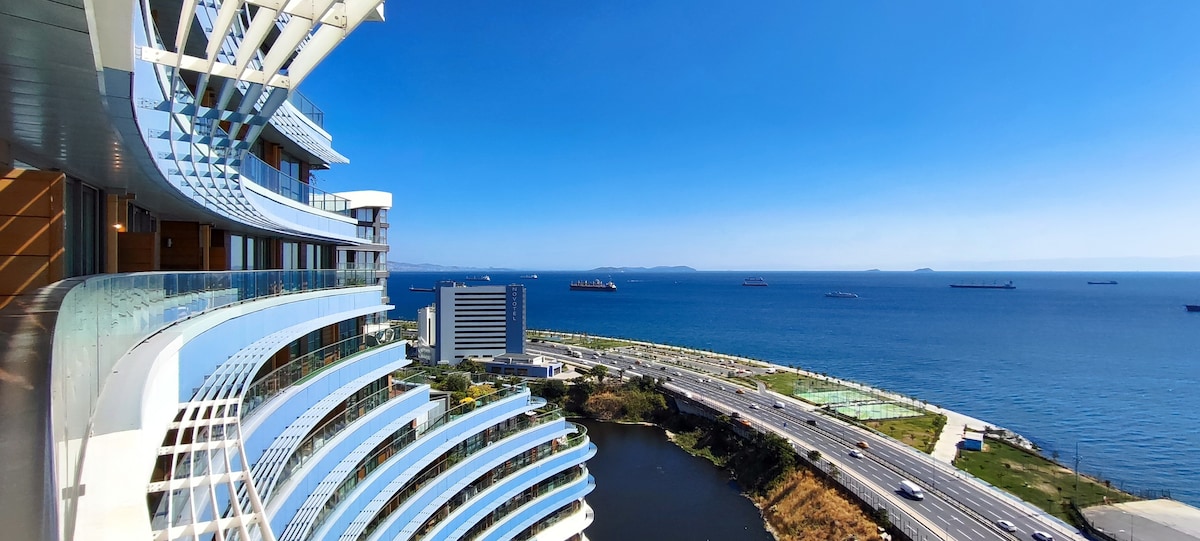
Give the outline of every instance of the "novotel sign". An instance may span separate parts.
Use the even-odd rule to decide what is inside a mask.
[[[524,336],[526,327],[525,304],[525,286],[518,284],[506,286],[506,350],[510,353],[525,353],[525,343]]]

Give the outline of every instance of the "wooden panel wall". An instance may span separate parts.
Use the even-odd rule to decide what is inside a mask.
[[[159,221],[159,245],[161,256],[161,270],[187,271],[204,270],[204,256],[207,251],[203,245],[200,224],[196,222]]]
[[[155,233],[144,233],[122,232],[118,235],[118,272],[124,273],[129,272],[143,272],[156,270],[155,265],[157,244]]]
[[[0,177],[0,308],[4,307],[16,296],[61,280],[64,274],[64,225],[63,202],[65,191],[65,176],[62,172],[7,169]]]

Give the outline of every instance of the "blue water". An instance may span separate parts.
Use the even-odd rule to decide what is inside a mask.
[[[1200,273],[1022,273],[808,272],[760,273],[771,285],[763,289],[740,286],[747,273],[707,272],[679,274],[626,273],[610,275],[620,288],[616,293],[568,291],[571,279],[610,278],[608,274],[539,272],[540,280],[518,280],[518,274],[491,274],[494,284],[522,282],[528,286],[528,327],[580,332],[680,345],[757,358],[839,376],[907,394],[1019,432],[1068,465],[1079,450],[1080,470],[1103,477],[1128,490],[1169,490],[1175,499],[1200,506],[1200,363],[1200,313],[1186,313],[1182,305],[1200,303]],[[463,279],[457,274],[397,273],[390,278],[394,317],[414,319],[417,308],[432,302],[432,294],[408,292],[409,285],[430,286],[437,279]],[[1017,290],[951,289],[947,284],[959,282],[993,283],[1012,279]],[[858,293],[859,299],[824,298],[823,293],[836,290]],[[1119,280],[1119,285],[1086,285],[1087,280]]]
[[[597,446],[597,453],[588,463],[588,469],[597,479],[596,489],[586,497],[598,518],[587,530],[587,536],[594,541],[620,541],[630,539],[651,539],[658,541],[738,540],[743,541],[771,541],[772,537],[765,529],[759,511],[723,469],[718,469],[705,459],[692,456],[669,441],[662,429],[655,427],[584,421],[590,438]]]

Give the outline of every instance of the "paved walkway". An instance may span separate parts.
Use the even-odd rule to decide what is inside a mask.
[[[947,422],[941,433],[932,453],[932,457],[950,465],[956,457],[959,444],[967,427],[981,431],[989,425],[983,421],[949,410],[944,409],[933,406],[927,406],[928,410],[935,413],[941,413],[947,417]]]
[[[1110,505],[1103,505],[1086,508],[1082,512],[1093,526],[1106,532],[1119,540],[1132,539],[1136,541],[1200,541],[1200,510],[1182,503],[1169,500],[1149,500]]]

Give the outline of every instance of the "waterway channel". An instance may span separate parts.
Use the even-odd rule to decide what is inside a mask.
[[[583,421],[598,449],[596,456],[586,464],[596,480],[596,488],[586,499],[595,511],[595,521],[585,532],[592,541],[625,541],[635,539],[652,539],[658,541],[736,540],[753,541],[771,541],[772,537],[765,529],[757,508],[740,493],[740,489],[727,473],[703,459],[691,456],[668,440],[663,430],[656,427]]]

